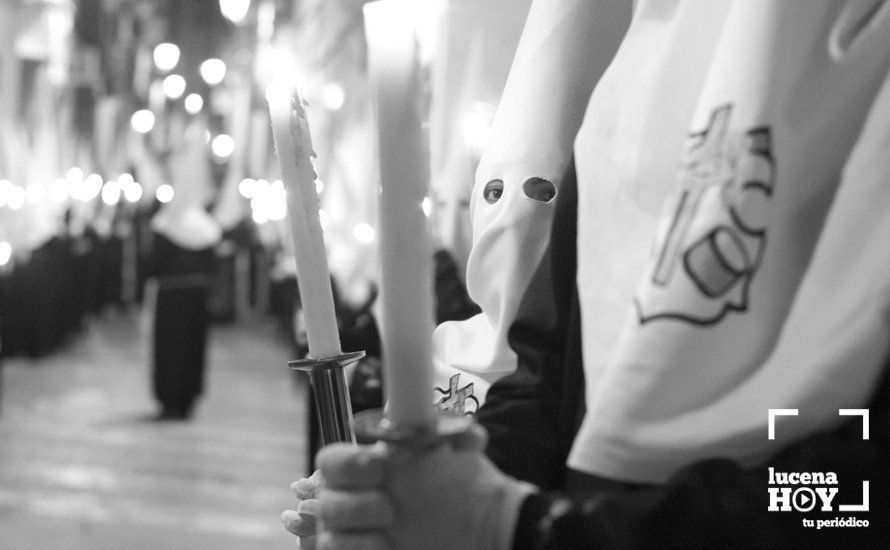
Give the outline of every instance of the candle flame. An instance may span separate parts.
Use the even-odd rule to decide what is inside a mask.
[[[283,101],[288,101],[292,91],[290,87],[280,82],[271,82],[266,88],[266,98],[269,103],[279,103]]]
[[[308,158],[312,159],[317,157],[314,148],[309,130],[307,110],[308,103],[303,100],[295,86],[288,85],[279,81],[269,84],[266,89],[267,102],[280,104],[287,103],[290,115],[288,123],[296,158]],[[317,173],[312,165],[313,177],[317,180]]]

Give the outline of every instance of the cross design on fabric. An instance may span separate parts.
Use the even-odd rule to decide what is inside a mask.
[[[707,129],[697,136],[692,137],[693,143],[688,149],[684,170],[683,186],[670,228],[661,249],[652,279],[655,284],[664,285],[668,283],[675,267],[679,260],[679,250],[689,230],[691,224],[700,206],[702,198],[709,187],[720,184],[725,177],[726,168],[722,152],[723,146],[728,128],[731,109],[728,105],[713,112]]]
[[[671,318],[703,325],[717,323],[729,310],[744,311],[748,308],[748,288],[759,267],[765,249],[770,199],[774,188],[775,164],[771,155],[772,145],[770,128],[764,126],[752,128],[743,133],[729,131],[733,105],[723,105],[713,111],[707,126],[702,132],[691,134],[687,142],[680,173],[680,187],[670,217],[662,228],[650,276],[634,300],[641,324],[659,318]]]
[[[468,414],[472,414],[478,409],[479,403],[474,394],[474,385],[472,382],[460,389],[460,374],[455,374],[449,380],[449,386],[448,390],[437,387],[433,388],[444,396],[436,403],[437,408],[443,412],[452,412]]]

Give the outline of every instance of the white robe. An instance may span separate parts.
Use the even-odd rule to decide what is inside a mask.
[[[838,408],[859,408],[866,404],[886,358],[890,221],[887,149],[890,124],[890,80],[875,101],[890,62],[890,4],[870,13],[872,2],[739,1],[641,2],[622,47],[594,93],[575,145],[579,187],[578,254],[587,412],[568,461],[571,468],[612,478],[637,482],[663,482],[683,466],[711,457],[727,457],[748,465],[759,463],[801,438],[839,423]],[[800,415],[778,419],[776,439],[767,438],[769,408],[797,408]],[[867,115],[870,121],[851,156]]]

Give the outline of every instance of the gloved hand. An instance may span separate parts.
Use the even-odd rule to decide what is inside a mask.
[[[420,548],[432,549],[470,548],[484,550],[510,549],[521,502],[534,490],[532,486],[504,475],[482,454],[487,434],[481,426],[474,425],[472,430],[435,447],[413,448],[407,446],[380,444],[374,446],[330,445],[320,452],[318,460],[325,483],[319,497],[322,528],[318,536],[318,550],[379,549],[390,548],[412,550]]]
[[[281,519],[288,531],[299,537],[301,549],[315,550],[317,535],[318,502],[317,497],[321,487],[322,479],[320,471],[316,470],[309,478],[301,478],[290,486],[300,501],[297,510],[286,510],[281,514]]]

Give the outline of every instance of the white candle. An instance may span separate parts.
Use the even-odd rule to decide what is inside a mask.
[[[364,5],[364,10],[369,56],[369,67],[377,117],[379,162],[381,189],[379,207],[383,358],[387,418],[396,423],[412,425],[430,425],[434,420],[431,342],[433,326],[433,275],[431,243],[427,221],[422,209],[422,202],[428,191],[428,175],[426,140],[421,126],[420,87],[416,39],[413,26],[406,17],[407,3],[387,0]]]
[[[273,132],[282,178],[286,191],[288,219],[294,243],[297,277],[306,326],[310,357],[318,359],[339,355],[341,351],[330,278],[319,215],[319,205],[315,185],[316,175],[310,157],[313,153],[305,111],[295,90],[285,85],[272,84],[267,92]]]

